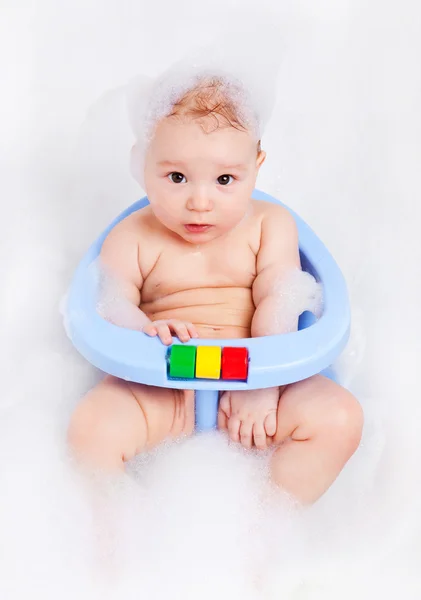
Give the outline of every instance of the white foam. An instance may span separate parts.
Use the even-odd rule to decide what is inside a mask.
[[[276,313],[273,315],[275,328],[282,323],[286,331],[293,331],[296,325],[298,317],[303,313],[307,311],[313,313],[316,318],[320,318],[323,310],[323,286],[309,273],[299,269],[295,269],[283,274],[273,281],[273,294],[276,300]]]

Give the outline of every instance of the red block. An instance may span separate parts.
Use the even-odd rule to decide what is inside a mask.
[[[244,347],[225,347],[222,349],[221,366],[221,379],[228,380],[246,380],[248,375],[248,349]]]

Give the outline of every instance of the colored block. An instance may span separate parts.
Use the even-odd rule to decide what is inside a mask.
[[[221,348],[216,346],[197,346],[196,367],[196,378],[216,379],[220,379],[221,363]]]
[[[248,349],[244,347],[224,347],[222,351],[222,373],[221,378],[225,380],[246,380],[248,375]]]
[[[170,350],[169,371],[169,377],[190,379],[194,378],[196,357],[196,347],[192,346],[178,345],[173,345]]]

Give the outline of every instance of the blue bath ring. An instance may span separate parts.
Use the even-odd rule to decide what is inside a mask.
[[[115,225],[134,211],[144,208],[149,203],[146,196],[123,211],[103,232],[90,247],[76,269],[68,294],[65,312],[66,329],[74,346],[93,365],[104,372],[126,380],[161,387],[184,389],[194,389],[196,393],[196,429],[201,431],[215,428],[219,391],[264,388],[296,382],[321,372],[334,379],[333,371],[329,368],[342,351],[348,341],[350,329],[350,307],[346,285],[340,269],[322,242],[300,217],[287,207],[297,223],[302,268],[310,273],[323,285],[324,312],[318,320],[310,313],[306,312],[299,318],[299,331],[286,334],[244,339],[191,339],[186,345],[248,347],[249,361],[247,381],[192,379],[173,379],[169,377],[167,361],[168,348],[156,337],[152,338],[141,332],[119,327],[103,319],[96,311],[97,283],[90,267],[99,254],[104,240]],[[261,191],[254,189],[253,198],[283,205],[280,201]],[[177,339],[173,337],[173,342],[180,343]]]

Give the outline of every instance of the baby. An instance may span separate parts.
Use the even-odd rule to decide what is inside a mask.
[[[110,232],[103,245],[100,257],[104,270],[117,282],[126,303],[126,311],[113,313],[112,304],[106,317],[118,325],[143,330],[148,336],[158,336],[164,345],[171,345],[173,335],[185,342],[192,338],[246,338],[295,331],[299,314],[282,310],[282,296],[278,291],[300,267],[297,231],[293,216],[280,205],[250,199],[265,155],[253,129],[218,77],[200,80],[172,104],[171,110],[156,124],[142,164],[144,183],[150,205],[123,220]],[[218,427],[246,448],[271,449],[271,475],[275,483],[302,503],[312,503],[326,491],[359,445],[363,423],[362,409],[352,394],[320,374],[303,381],[270,389],[224,392],[219,399]],[[127,461],[167,439],[192,434],[194,427],[194,391],[152,387],[107,376],[81,400],[71,419],[68,435],[69,444],[77,456],[92,467],[110,471],[123,469]]]

